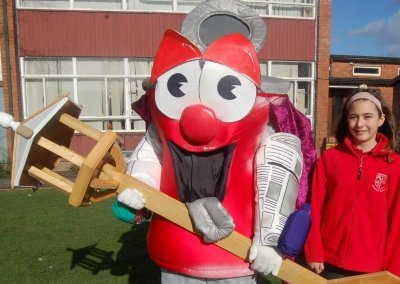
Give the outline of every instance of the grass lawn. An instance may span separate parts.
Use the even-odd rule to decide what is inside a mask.
[[[61,192],[51,189],[40,189],[37,193],[30,190],[0,191],[0,283],[119,283],[156,284],[160,283],[160,270],[149,257],[146,250],[145,241],[148,225],[147,223],[137,226],[133,226],[117,220],[113,217],[111,210],[112,200],[107,200],[87,207],[75,208],[68,204],[68,197]],[[263,278],[258,283],[280,283],[279,279],[273,277]]]

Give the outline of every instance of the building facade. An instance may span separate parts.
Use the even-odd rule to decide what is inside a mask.
[[[400,74],[392,80],[389,85],[393,87],[393,102],[392,107],[394,117],[397,123],[397,136],[400,141]]]
[[[41,1],[23,0],[10,1],[2,0],[1,45],[3,64],[2,71],[4,79],[4,109],[20,121],[27,118],[59,97],[66,95],[82,106],[81,120],[100,130],[112,129],[124,138],[123,150],[130,151],[145,132],[145,125],[138,115],[131,110],[131,103],[138,99],[144,92],[141,86],[144,79],[149,77],[154,57],[165,29],[173,29],[179,31],[186,14],[202,1],[190,0],[167,0],[157,1],[135,0],[45,0]],[[259,54],[263,75],[283,78],[290,82],[289,96],[295,106],[310,119],[314,128],[317,146],[327,135],[318,113],[323,113],[328,96],[329,82],[329,57],[331,0],[265,0],[261,1],[242,1],[261,16],[267,28],[266,42]],[[76,134],[71,148],[84,155],[92,145],[85,137]],[[12,133],[7,133],[8,153],[12,152]]]
[[[398,77],[400,73],[400,58],[363,56],[331,55],[330,66],[329,92],[328,107],[326,126],[328,130],[327,137],[325,142],[332,144],[337,122],[340,117],[342,108],[346,98],[355,88],[362,84],[366,84],[368,87],[380,89],[384,99],[395,115],[396,120],[400,123],[399,110],[400,108],[398,86]]]

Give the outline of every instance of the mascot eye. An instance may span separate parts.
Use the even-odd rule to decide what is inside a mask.
[[[183,84],[188,82],[186,78],[183,74],[177,73],[175,74],[174,74],[168,79],[167,83],[167,87],[170,94],[175,97],[180,98],[178,97],[182,97],[186,94],[183,92],[182,92],[181,88]]]
[[[220,80],[217,85],[217,90],[221,97],[227,100],[232,100],[236,98],[236,97],[232,92],[232,91],[236,86],[240,86],[241,84],[239,79],[234,76],[229,75],[220,79]]]
[[[200,103],[199,94],[199,80],[201,71],[199,59],[198,60],[190,61],[177,66],[163,74],[157,79],[155,93],[155,99],[158,109],[165,115],[173,119],[179,119],[184,109],[188,106]]]
[[[204,65],[200,81],[200,99],[202,103],[214,111],[218,119],[225,122],[233,122],[238,121],[246,116],[251,110],[255,102],[257,93],[257,88],[253,81],[252,81],[247,77],[226,66],[216,63],[207,61]]]

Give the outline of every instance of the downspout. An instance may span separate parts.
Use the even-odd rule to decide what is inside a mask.
[[[6,69],[7,87],[8,107],[7,112],[13,116],[14,116],[13,107],[13,101],[12,97],[13,91],[12,87],[11,66],[10,54],[9,43],[8,22],[7,9],[7,2],[6,0],[2,0],[2,4],[3,8],[2,10],[3,14],[3,25],[4,41],[5,47]],[[14,141],[14,135],[13,131],[10,131],[11,135],[11,141]],[[5,108],[6,110],[6,105]]]
[[[317,0],[316,2],[317,4],[315,8],[316,9],[315,14],[315,24],[316,22],[315,29],[315,66],[315,81],[314,96],[315,96],[313,108],[314,108],[313,121],[313,136],[315,142],[316,140],[316,133],[317,117],[318,109],[317,111],[318,90],[318,60],[319,48],[318,50],[319,44],[318,38],[319,26],[319,21],[320,5],[320,1],[322,0]]]

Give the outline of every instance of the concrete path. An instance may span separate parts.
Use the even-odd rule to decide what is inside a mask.
[[[10,179],[8,178],[0,178],[0,190],[10,190],[11,188],[10,183]]]

